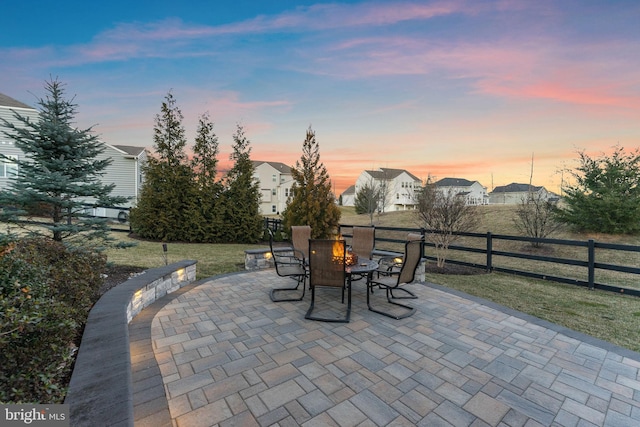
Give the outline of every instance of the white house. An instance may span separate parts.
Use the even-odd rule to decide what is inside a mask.
[[[459,196],[464,197],[467,205],[484,205],[489,204],[489,197],[487,193],[487,188],[483,186],[477,181],[471,181],[459,178],[443,178],[435,183],[437,190],[443,193],[452,194]]]
[[[355,185],[351,185],[341,193],[340,197],[341,205],[344,206],[355,206],[355,193],[356,195]]]
[[[491,205],[492,204],[518,204],[530,197],[540,197],[547,200],[557,197],[552,193],[548,192],[543,186],[535,186],[527,184],[512,183],[504,186],[497,186],[489,195]]]
[[[379,168],[378,170],[366,170],[362,172],[356,181],[354,195],[364,187],[373,185],[382,191],[383,197],[379,210],[387,212],[414,209],[417,203],[415,196],[422,186],[422,181],[414,175],[407,171],[402,169]]]
[[[129,202],[124,207],[132,207],[138,198],[143,180],[143,166],[147,159],[147,153],[144,147],[140,147],[116,145],[111,145],[104,143],[105,149],[98,159],[111,158],[111,163],[104,171],[101,181],[106,184],[116,184],[112,194],[129,198]],[[35,109],[12,98],[0,93],[0,117],[16,125],[22,124],[14,118],[14,111],[21,115],[35,121],[39,120],[39,112]],[[0,190],[5,190],[17,172],[17,165],[10,161],[0,159]],[[13,141],[0,133],[0,153],[16,159],[25,160],[25,154],[15,146]],[[94,210],[94,214],[100,216],[117,216],[121,210],[100,208]]]
[[[260,186],[261,202],[260,208],[263,215],[275,215],[279,214],[285,209],[287,201],[290,195],[291,187],[293,183],[293,178],[291,172],[291,167],[279,162],[253,161],[254,169],[254,178],[258,181]]]

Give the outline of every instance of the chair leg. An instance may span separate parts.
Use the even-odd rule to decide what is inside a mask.
[[[414,293],[407,289],[399,287],[395,288],[388,288],[390,294],[392,299],[416,299],[418,298]],[[395,296],[393,295],[393,291],[400,291],[404,292],[408,294],[408,296]]]
[[[297,278],[297,284],[295,287],[287,288],[275,288],[270,291],[270,299],[274,302],[300,301],[305,297],[306,284],[306,276],[302,276]],[[301,295],[297,296],[289,297],[277,297],[276,294],[280,292],[284,292],[299,291],[300,284],[302,284],[302,291]]]
[[[351,288],[349,287],[347,291],[347,299],[348,297],[346,316],[340,319],[330,318],[325,318],[316,316],[312,313],[314,309],[315,303],[315,287],[311,287],[311,300],[309,308],[305,315],[305,319],[317,321],[329,322],[334,323],[350,323],[351,301]],[[344,286],[342,290],[344,296]]]
[[[416,310],[416,308],[403,304],[393,301],[391,297],[389,288],[386,288],[387,302],[396,306],[401,307],[409,311],[399,315],[377,309],[372,306],[370,300],[370,292],[367,292],[367,305],[369,310],[374,312],[397,320],[400,319],[406,318],[414,314]],[[373,287],[373,285],[368,285],[368,287]]]

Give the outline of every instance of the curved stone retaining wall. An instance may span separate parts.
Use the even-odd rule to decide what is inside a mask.
[[[108,426],[115,425],[134,426],[129,333],[128,324],[141,310],[160,298],[194,281],[196,277],[196,260],[185,260],[167,266],[146,270],[143,274],[136,276],[113,288],[103,295],[90,312],[79,349],[65,402],[70,405],[70,418],[72,426]]]

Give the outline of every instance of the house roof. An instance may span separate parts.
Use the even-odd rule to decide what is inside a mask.
[[[145,147],[134,146],[118,145],[111,145],[114,147],[126,153],[127,154],[135,156],[139,156],[141,154],[145,151]]]
[[[14,99],[4,94],[0,93],[0,106],[5,107],[23,108],[28,109],[34,109],[34,108],[28,105]]]
[[[254,167],[258,167],[260,165],[265,163],[268,164],[275,169],[282,173],[290,174],[291,172],[291,167],[283,163],[279,162],[260,161],[256,160],[257,161],[253,161],[253,163]]]
[[[418,181],[422,181],[414,175],[407,171],[403,169],[380,168],[379,170],[366,170],[366,172],[375,179],[394,179],[403,173],[405,173],[410,176],[413,180]]]
[[[539,191],[544,187],[540,186],[535,186],[528,184],[513,183],[503,186],[498,186],[494,188],[493,193],[501,193],[518,192]]]
[[[449,178],[444,178],[436,182],[435,185],[439,187],[469,187],[473,185],[476,181],[470,181],[466,179],[459,178],[455,178],[447,177]]]
[[[350,186],[342,192],[342,195],[349,195],[354,194],[355,196],[356,191],[355,189],[355,185],[352,185]]]

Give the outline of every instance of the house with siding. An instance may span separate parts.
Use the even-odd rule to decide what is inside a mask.
[[[385,212],[415,209],[417,203],[416,194],[422,186],[422,181],[411,173],[403,169],[380,168],[376,170],[366,170],[361,173],[356,181],[355,187],[354,198],[358,191],[368,185],[377,187],[384,195],[378,210]]]
[[[291,172],[291,167],[283,163],[278,162],[258,161],[253,161],[254,169],[254,178],[259,184],[261,199],[260,210],[263,215],[279,215],[285,209],[287,201],[290,195],[293,179]]]
[[[535,186],[528,184],[513,183],[503,186],[498,186],[489,194],[490,204],[518,204],[530,197],[540,197],[544,200],[549,200],[557,197],[557,196],[549,192],[542,186]]]
[[[444,178],[434,183],[438,192],[446,194],[453,194],[464,198],[467,205],[484,205],[489,204],[489,197],[487,193],[487,188],[481,185],[478,181],[474,181],[458,178]]]
[[[140,147],[120,145],[112,145],[104,143],[105,149],[98,159],[111,158],[111,163],[105,170],[101,180],[104,184],[116,184],[112,194],[129,198],[129,201],[124,207],[130,207],[134,205],[139,195],[143,179],[143,167],[147,159],[147,153],[144,147]],[[18,125],[22,123],[15,119],[14,112],[35,121],[39,120],[39,114],[38,110],[8,96],[0,93],[0,116],[9,122]],[[8,189],[10,180],[14,178],[17,173],[17,165],[10,160],[0,160],[0,190]],[[0,133],[0,153],[14,159],[25,160],[25,154],[15,146],[13,140]],[[121,213],[119,209],[96,208],[92,210],[93,215],[102,216],[116,217]],[[91,203],[91,199],[86,202]]]
[[[356,194],[355,185],[351,185],[341,193],[340,197],[340,201],[342,206],[355,206],[355,196]]]

